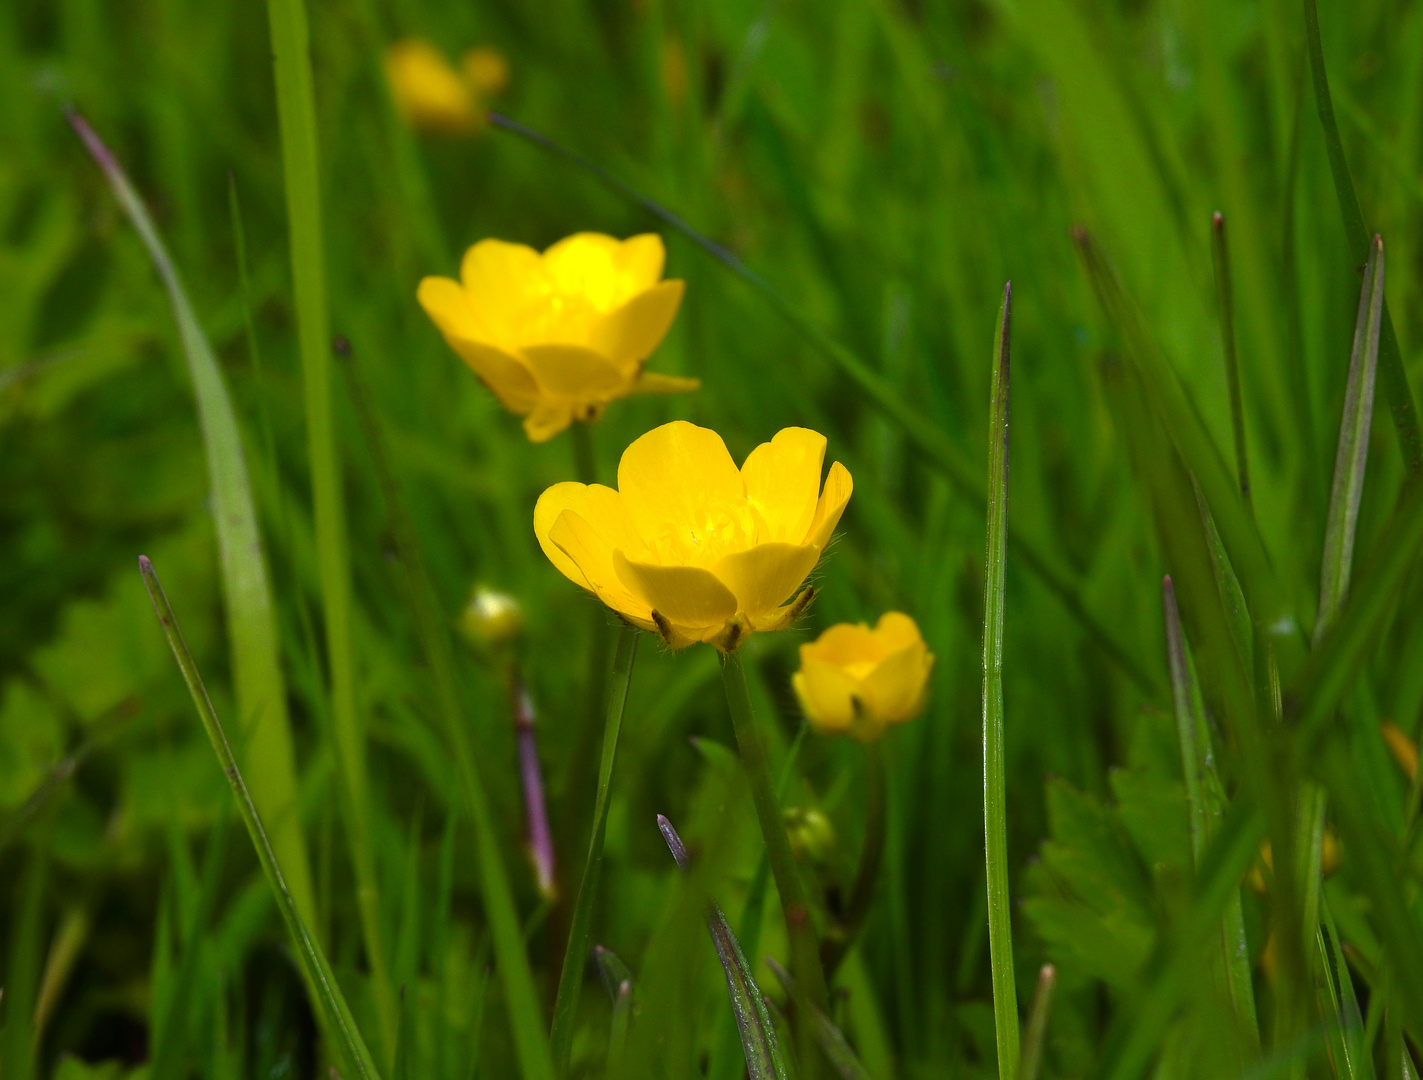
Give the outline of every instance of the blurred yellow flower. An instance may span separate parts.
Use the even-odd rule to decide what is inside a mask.
[[[479,95],[490,96],[499,94],[507,87],[509,80],[509,66],[504,56],[495,49],[488,47],[475,47],[466,51],[462,58],[462,69],[465,78]]]
[[[1380,725],[1380,731],[1390,751],[1411,782],[1415,778],[1418,767],[1419,752],[1415,742],[1395,724],[1389,721],[1383,721]]]
[[[831,466],[822,491],[821,474],[827,439],[812,430],[789,427],[752,451],[739,471],[716,432],[681,421],[660,426],[633,442],[621,456],[617,488],[561,482],[546,490],[536,504],[533,527],[545,554],[566,577],[591,592],[631,624],[658,632],[672,649],[706,641],[727,653],[752,632],[786,628],[809,602],[814,589],[800,587],[819,560],[852,492],[852,476],[838,461]]]
[[[665,255],[661,237],[651,233],[622,241],[597,233],[579,233],[560,241],[541,254],[527,246],[495,240],[482,240],[465,252],[459,280],[427,276],[418,287],[418,300],[449,343],[508,410],[524,417],[525,432],[533,442],[544,442],[577,421],[595,421],[609,401],[637,393],[671,393],[697,389],[698,381],[643,372],[643,364],[664,337],[680,305],[684,284],[679,280],[661,280]]]
[[[801,668],[793,677],[794,688],[810,725],[824,734],[846,732],[865,743],[880,739],[888,725],[910,721],[922,711],[933,660],[914,620],[901,612],[884,613],[873,629],[864,624],[841,623],[829,628],[815,641],[800,646]]]
[[[438,49],[422,39],[407,38],[392,43],[386,50],[385,61],[386,74],[398,109],[407,122],[416,128],[452,134],[468,134],[482,126],[485,117],[474,92]]]

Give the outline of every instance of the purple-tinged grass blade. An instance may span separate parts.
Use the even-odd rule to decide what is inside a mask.
[[[766,957],[766,962],[801,1011],[810,1018],[815,1037],[827,1059],[844,1080],[872,1080],[871,1075],[859,1059],[841,1031],[826,1014],[807,1000],[794,977],[771,957]]]
[[[719,906],[711,901],[706,916],[707,926],[726,976],[728,991],[741,1040],[750,1080],[788,1080],[788,1073],[768,1008],[739,944]],[[679,868],[685,875],[690,869],[690,856],[672,824],[664,815],[658,815],[658,825]]]

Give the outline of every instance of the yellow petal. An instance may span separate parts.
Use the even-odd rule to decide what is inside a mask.
[[[864,665],[866,672],[884,657],[885,651],[874,632],[864,624],[841,623],[833,626],[824,631],[816,641],[801,646],[802,656],[812,656],[818,660],[842,667],[853,665]]]
[[[521,351],[544,391],[550,395],[581,403],[621,396],[630,384],[629,377],[605,357],[587,348],[574,345],[545,344],[525,346]]]
[[[549,401],[545,400],[536,405],[523,420],[523,427],[529,440],[536,444],[548,441],[570,426],[574,419],[572,405],[566,401]]]
[[[934,661],[921,639],[892,653],[879,663],[863,680],[864,700],[868,714],[880,724],[900,723],[914,718],[922,709],[929,675]]]
[[[793,677],[793,686],[807,719],[815,729],[827,732],[846,731],[855,720],[854,696],[859,692],[858,684],[839,667],[807,655],[807,646],[802,646],[802,667]]]
[[[873,633],[885,650],[886,655],[916,643],[923,643],[922,633],[915,622],[909,615],[896,611],[890,611],[882,614],[875,627]]]
[[[530,327],[540,326],[549,288],[539,254],[531,247],[487,238],[470,247],[462,260],[461,277],[471,313],[477,324],[480,338],[510,350],[529,340]]]
[[[748,501],[761,517],[768,529],[762,539],[797,544],[804,542],[816,512],[826,440],[823,435],[805,428],[787,428],[777,433],[771,441],[757,446],[747,458],[741,470]]]
[[[535,407],[540,397],[539,388],[530,370],[513,355],[480,338],[477,322],[470,313],[464,288],[449,278],[428,277],[423,279],[417,291],[417,298],[448,343],[495,395],[505,407],[518,414],[525,414]]]
[[[622,244],[613,237],[597,233],[577,233],[547,248],[542,258],[545,272],[557,292],[566,296],[581,298],[597,312],[611,312],[641,290],[618,264]]]
[[[680,631],[694,631],[688,636],[701,636],[697,631],[719,626],[737,613],[736,597],[709,571],[691,566],[666,566],[629,560],[622,551],[613,552],[613,565],[621,581],[636,598],[643,601]]]
[[[656,234],[641,234],[622,242],[614,259],[629,283],[638,291],[648,288],[661,279],[665,264],[665,249],[661,237]]]
[[[675,317],[684,293],[684,283],[678,279],[658,283],[637,294],[599,321],[592,330],[591,346],[620,365],[630,367],[646,359],[662,341]]]
[[[640,372],[633,384],[631,393],[652,394],[667,394],[687,392],[699,389],[701,385],[700,380],[661,374],[645,371]]]
[[[851,475],[841,463],[835,461],[829,470],[807,538],[808,542],[823,550],[828,543],[852,493],[853,485]]]
[[[652,430],[634,441],[623,453],[618,469],[618,486],[636,531],[651,544],[674,538],[678,542],[695,543],[717,516],[737,515],[745,508],[742,479],[718,433],[683,421],[675,421]]]
[[[753,617],[765,615],[792,597],[813,568],[819,556],[819,550],[809,545],[800,546],[782,543],[767,543],[721,558],[713,568],[713,573],[736,597],[739,611]]]
[[[550,538],[560,551],[577,565],[593,591],[604,604],[625,617],[648,629],[653,627],[649,605],[634,597],[619,578],[613,564],[613,550],[609,545],[609,538],[578,511],[567,509],[560,514],[550,531]]]
[[[591,591],[591,584],[575,562],[553,542],[550,535],[553,526],[561,514],[567,509],[584,506],[590,486],[576,482],[560,482],[546,489],[540,496],[535,505],[533,523],[537,541],[545,554],[558,570],[580,587]]]

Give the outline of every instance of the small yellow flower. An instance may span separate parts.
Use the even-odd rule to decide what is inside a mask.
[[[864,743],[880,739],[888,725],[910,721],[922,711],[933,660],[914,620],[901,612],[883,614],[873,629],[864,624],[841,623],[828,628],[816,641],[800,645],[801,668],[793,677],[793,685],[810,725],[824,734],[847,732]]]
[[[395,42],[388,47],[385,56],[386,73],[398,110],[412,127],[451,134],[469,134],[483,125],[484,115],[471,88],[439,50],[423,39],[406,38]]]
[[[524,417],[525,432],[533,442],[544,442],[577,421],[594,421],[609,401],[637,393],[671,393],[697,389],[698,381],[644,372],[643,364],[665,335],[680,305],[684,284],[679,280],[661,280],[665,255],[661,237],[651,233],[622,241],[597,233],[580,233],[560,241],[541,254],[528,246],[484,239],[466,251],[459,280],[427,276],[418,287],[418,300],[449,343],[508,410]]]
[[[618,471],[618,489],[570,482],[553,485],[540,496],[534,514],[535,535],[547,556],[566,577],[591,592],[631,624],[660,633],[671,649],[706,641],[729,653],[752,631],[783,629],[805,608],[814,590],[800,587],[822,556],[852,492],[851,475],[836,461],[820,490],[826,438],[804,428],[788,428],[752,451],[739,471],[716,432],[681,421],[660,426],[633,442],[623,454]]]

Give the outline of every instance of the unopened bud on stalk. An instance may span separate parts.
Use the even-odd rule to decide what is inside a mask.
[[[823,865],[829,861],[836,848],[836,836],[829,818],[819,809],[812,807],[794,807],[785,810],[784,819],[793,853],[798,861],[807,861],[814,865]]]
[[[496,648],[513,644],[522,632],[524,623],[522,607],[516,598],[478,584],[460,619],[460,628],[470,642],[480,648]]]

